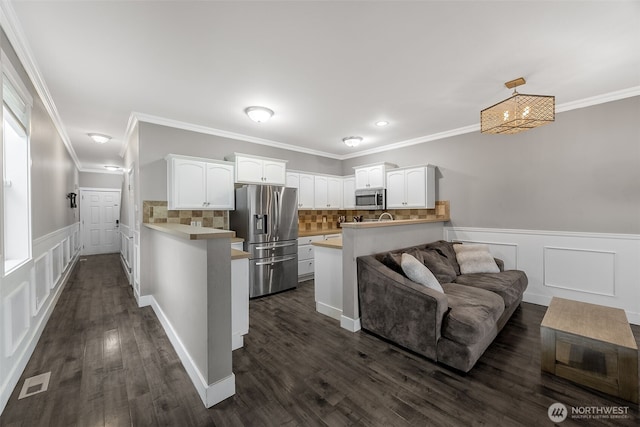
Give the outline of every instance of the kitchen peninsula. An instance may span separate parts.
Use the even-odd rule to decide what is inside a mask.
[[[144,238],[148,240],[149,252],[140,255],[146,257],[146,269],[143,273],[149,285],[146,293],[140,296],[139,306],[151,305],[167,334],[180,359],[206,407],[210,407],[235,394],[235,379],[232,369],[232,315],[231,311],[232,291],[231,287],[232,263],[231,238],[236,237],[233,231],[168,223],[152,224],[145,223],[142,230]]]
[[[316,248],[316,274],[315,278],[316,296],[316,309],[321,313],[340,320],[340,326],[353,332],[360,330],[360,323],[358,303],[357,270],[356,261],[357,257],[443,239],[443,223],[449,221],[448,210],[447,215],[439,218],[386,221],[352,222],[342,224],[342,238],[312,243]]]

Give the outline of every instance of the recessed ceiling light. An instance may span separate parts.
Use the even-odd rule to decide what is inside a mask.
[[[381,121],[377,121],[375,124],[376,126],[381,127],[387,126],[389,123],[388,121],[382,120]]]
[[[108,135],[96,133],[88,133],[87,135],[95,142],[101,144],[103,144],[109,141],[112,137]]]
[[[356,136],[349,136],[351,137],[347,137],[343,138],[343,142],[349,147],[354,147],[358,146],[363,139],[362,137]]]
[[[263,123],[268,121],[272,117],[274,113],[272,110],[265,107],[256,106],[252,106],[245,109],[245,113],[254,121],[258,123]]]
[[[121,167],[114,165],[105,165],[104,168],[110,171],[117,171],[121,170]]]

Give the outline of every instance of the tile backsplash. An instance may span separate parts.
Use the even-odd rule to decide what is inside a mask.
[[[338,222],[340,216],[345,216],[347,222],[352,222],[354,216],[362,215],[364,219],[377,219],[382,212],[388,212],[393,215],[393,219],[437,219],[448,220],[450,211],[449,201],[436,201],[435,209],[390,209],[385,211],[363,210],[299,210],[298,215],[299,231],[334,230],[339,230]],[[229,229],[229,211],[197,210],[168,210],[166,201],[143,201],[143,223],[176,223],[190,225],[191,221],[202,221],[202,226],[220,229]]]
[[[228,211],[206,210],[169,210],[167,201],[143,201],[143,223],[174,223],[190,225],[192,221],[197,221],[201,222],[203,227],[210,227],[218,229],[229,229],[229,216]]]
[[[362,215],[365,220],[377,219],[382,212],[388,212],[392,215],[394,219],[440,219],[449,220],[450,208],[449,201],[435,201],[435,209],[389,209],[384,211],[370,210],[299,210],[298,215],[299,219],[298,222],[300,231],[333,230],[339,230],[338,222],[339,216],[345,216],[347,222],[353,222],[353,217]]]

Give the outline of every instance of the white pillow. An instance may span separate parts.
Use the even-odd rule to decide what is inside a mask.
[[[480,273],[496,273],[500,272],[499,268],[496,263],[493,257],[490,253],[487,245],[481,244],[458,244],[453,245],[458,263],[460,267],[461,274]]]
[[[403,271],[409,279],[426,287],[444,293],[443,289],[437,279],[429,269],[422,263],[413,256],[403,252],[401,259],[401,267]]]

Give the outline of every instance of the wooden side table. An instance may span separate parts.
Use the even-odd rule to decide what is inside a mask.
[[[638,348],[624,311],[620,309],[585,303],[553,297],[541,324],[541,370],[569,380],[638,404]]]

